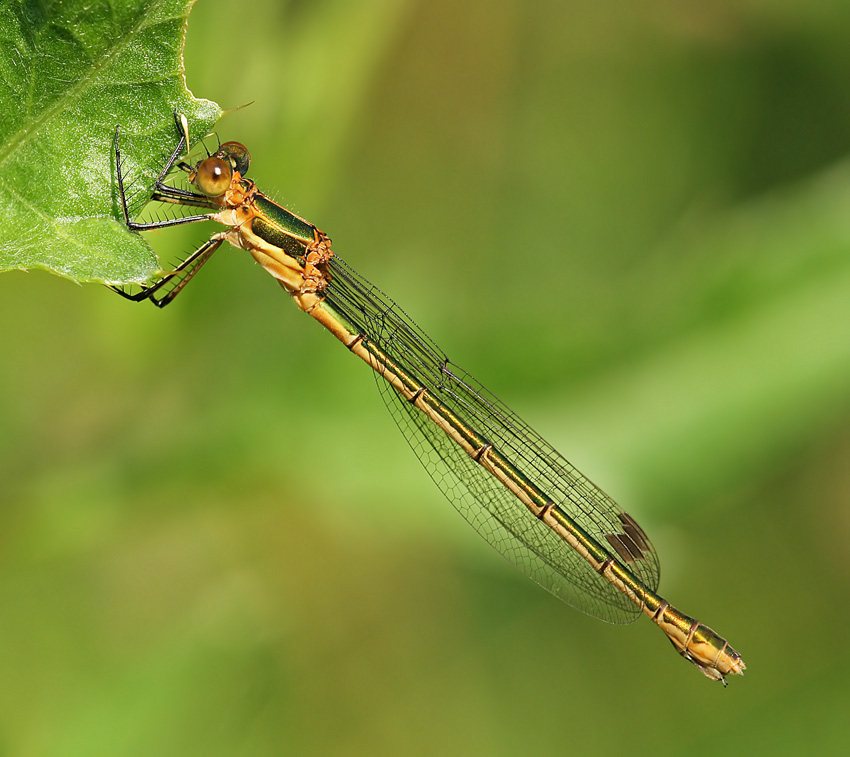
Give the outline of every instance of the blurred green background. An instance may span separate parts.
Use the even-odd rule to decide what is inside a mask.
[[[842,640],[850,618],[850,465],[850,5],[782,0],[679,1],[257,0],[241,12],[223,0],[203,0],[191,14],[186,59],[189,88],[227,108],[255,101],[219,123],[220,136],[248,144],[259,186],[330,234],[338,253],[397,300],[440,344],[638,518],[662,554],[662,595],[730,639],[749,666],[725,691],[679,658],[645,619],[626,629],[607,625],[560,604],[501,559],[452,511],[399,436],[364,367],[290,302],[244,253],[223,250],[175,304],[163,311],[39,273],[0,276],[0,540],[0,753],[14,755],[578,754],[625,751],[658,755],[843,753],[849,748],[850,656]],[[169,262],[194,248],[205,230],[191,227],[156,235],[153,243]]]

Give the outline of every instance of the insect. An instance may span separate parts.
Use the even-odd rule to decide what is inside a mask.
[[[469,374],[457,367],[393,300],[343,262],[332,250],[330,239],[319,228],[269,199],[246,177],[250,164],[249,150],[238,142],[222,143],[214,153],[192,164],[181,158],[189,142],[186,120],[177,116],[180,139],[158,177],[150,200],[197,208],[198,214],[139,224],[129,217],[116,127],[114,142],[118,184],[125,223],[133,232],[210,220],[224,225],[175,270],[134,294],[114,286],[115,291],[133,301],[149,300],[161,308],[170,303],[225,241],[248,253],[279,283],[299,308],[321,324],[351,352],[373,369],[384,403],[432,479],[465,519],[498,551],[544,588],[574,607],[608,622],[627,623],[645,613],[668,637],[679,653],[712,679],[726,683],[725,675],[744,672],[745,663],[728,642],[707,626],[677,610],[657,593],[660,575],[659,558],[647,535],[634,519]],[[186,173],[192,190],[173,188],[165,180],[178,170]]]

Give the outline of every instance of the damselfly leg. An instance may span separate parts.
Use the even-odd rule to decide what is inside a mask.
[[[130,293],[123,287],[108,285],[110,289],[125,298],[137,302],[148,300],[160,308],[169,304],[210,258],[224,240],[218,233],[186,258],[174,269],[166,273],[152,285],[142,287],[138,292]],[[218,207],[206,195],[170,186],[164,181],[175,167],[191,174],[193,168],[180,158],[188,140],[185,120],[175,113],[175,118],[180,137],[156,180],[150,199],[154,201],[214,209]],[[131,218],[125,189],[122,159],[119,144],[120,127],[116,126],[114,137],[114,147],[117,183],[120,203],[124,220],[129,229],[136,232],[154,230],[215,219],[212,214],[200,214],[147,222],[136,222]]]

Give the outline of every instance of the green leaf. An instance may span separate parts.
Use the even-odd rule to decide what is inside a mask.
[[[193,0],[46,0],[0,0],[0,270],[43,269],[79,282],[141,283],[155,275],[159,267],[150,246],[138,235],[130,233],[123,224],[116,190],[113,138],[117,124],[121,126],[121,146],[134,192],[151,185],[178,138],[173,115],[176,110],[188,118],[193,138],[208,132],[222,111],[214,102],[196,99],[186,87],[182,59],[186,20]]]

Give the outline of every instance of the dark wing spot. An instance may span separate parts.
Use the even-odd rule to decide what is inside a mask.
[[[646,534],[631,516],[624,512],[617,516],[623,525],[623,533],[617,534],[606,534],[605,537],[611,546],[624,561],[628,563],[643,559],[644,553],[649,551],[649,543]]]
[[[636,544],[626,534],[605,534],[607,540],[617,553],[625,562],[629,563],[642,558],[642,554]]]
[[[624,531],[641,550],[645,552],[649,550],[649,541],[647,536],[643,530],[631,516],[624,512],[618,516],[622,524],[623,522]]]

